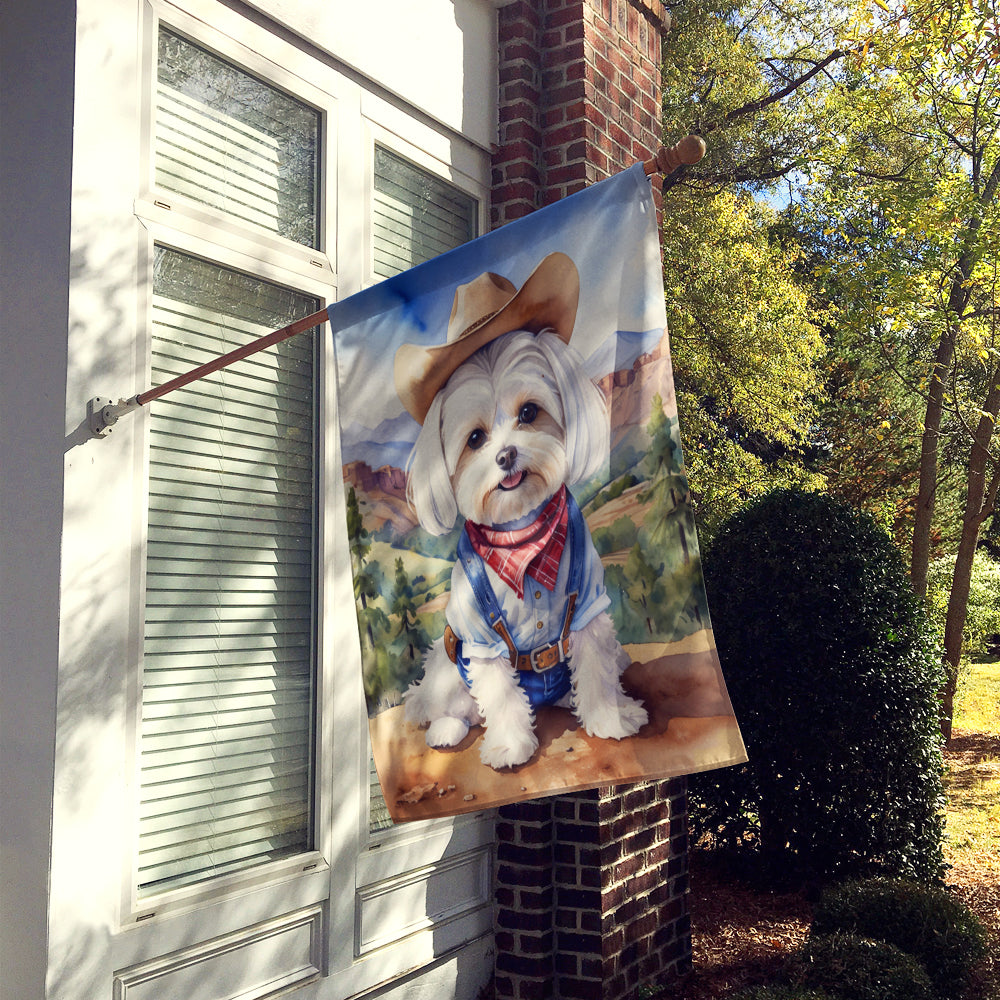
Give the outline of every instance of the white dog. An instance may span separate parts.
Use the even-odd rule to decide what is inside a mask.
[[[428,653],[422,678],[405,692],[406,718],[427,726],[426,742],[437,749],[457,745],[474,725],[486,725],[480,759],[495,769],[521,765],[535,754],[534,709],[547,703],[570,707],[590,736],[619,739],[635,734],[648,720],[645,707],[624,693],[619,677],[630,661],[615,637],[601,564],[581,514],[566,487],[594,475],[608,458],[608,421],[603,396],[587,375],[578,352],[569,345],[578,297],[576,269],[567,256],[552,253],[519,289],[495,275],[485,275],[458,290],[447,344],[435,349],[401,349],[396,359],[396,391],[423,426],[410,456],[407,493],[421,525],[434,535],[450,531],[459,513],[466,521],[452,578],[446,635]]]

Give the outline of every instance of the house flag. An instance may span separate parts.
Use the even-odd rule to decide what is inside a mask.
[[[348,538],[371,745],[388,813],[395,822],[462,813],[553,793],[706,770],[744,761],[745,751],[716,654],[682,458],[670,362],[655,210],[648,179],[639,165],[330,307],[336,359],[338,410]]]

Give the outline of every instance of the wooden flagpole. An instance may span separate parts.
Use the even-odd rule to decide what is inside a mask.
[[[672,146],[668,147],[661,146],[654,157],[644,162],[643,167],[647,175],[658,173],[666,176],[683,165],[693,165],[697,163],[704,157],[706,150],[706,143],[700,136],[688,135]]]
[[[97,437],[105,437],[119,417],[192,382],[319,325],[328,319],[328,310],[324,308],[195,368],[160,385],[116,402],[100,397],[95,397],[88,401],[88,420],[91,431]],[[691,165],[701,161],[707,147],[703,139],[694,135],[689,135],[670,147],[660,147],[654,157],[643,162],[645,175],[660,173],[666,175],[684,165]]]

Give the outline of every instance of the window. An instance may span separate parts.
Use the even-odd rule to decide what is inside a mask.
[[[318,246],[319,113],[248,73],[224,61],[162,26],[159,31],[155,117],[155,182],[157,187],[222,211],[233,218],[310,247]]]
[[[138,877],[140,896],[167,886],[176,887],[310,849],[314,689],[315,413],[313,337],[306,333],[169,394],[151,410],[141,757],[141,792]],[[152,376],[156,385],[317,309],[318,304],[307,296],[159,246],[154,261]]]
[[[385,279],[452,249],[477,236],[477,206],[475,200],[459,189],[415,166],[381,146],[376,144],[374,166],[373,238],[374,272],[379,279]]]
[[[313,757],[316,688],[317,386],[316,342],[307,332],[184,387],[156,402],[149,415],[149,473],[136,889],[140,899],[313,849]],[[214,211],[222,221],[315,247],[319,232],[320,113],[162,26],[159,30],[153,160],[157,190],[179,194]],[[155,386],[318,309],[315,296],[158,244],[153,257],[151,379]],[[224,230],[211,230],[210,240],[225,240]]]

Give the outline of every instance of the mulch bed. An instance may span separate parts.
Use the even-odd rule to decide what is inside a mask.
[[[672,983],[661,996],[675,1000],[722,1000],[743,988],[775,981],[788,956],[807,940],[812,914],[811,892],[806,888],[795,891],[767,891],[738,879],[716,852],[696,849],[690,852],[691,885],[690,902],[693,944],[693,970],[678,983]],[[977,973],[968,993],[970,1000],[1000,1000],[1000,858],[986,854],[952,866],[945,881],[983,922],[991,936],[991,954]],[[945,752],[949,767],[967,766],[970,756],[999,756],[1000,741],[994,736],[987,747],[978,735],[957,734]]]

